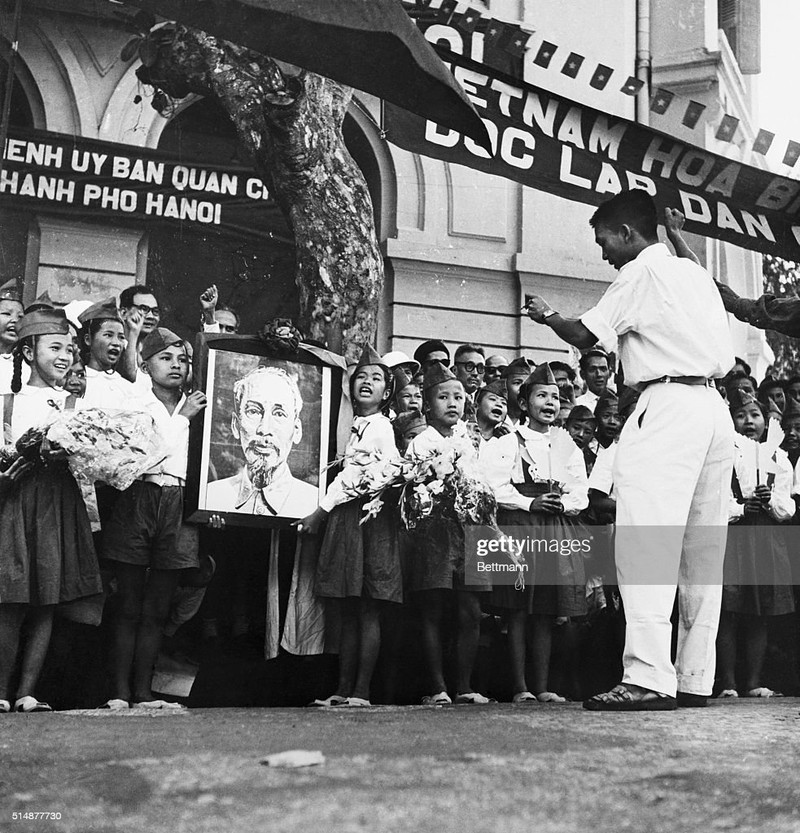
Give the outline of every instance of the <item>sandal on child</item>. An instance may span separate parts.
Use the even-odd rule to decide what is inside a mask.
[[[0,713],[10,713],[12,708],[10,701],[6,700],[0,700]]]
[[[782,694],[765,687],[758,687],[748,691],[744,696],[750,698],[767,698],[782,697]]]
[[[536,699],[541,703],[548,703],[563,704],[568,702],[567,698],[564,697],[553,692],[545,691],[536,695]]]
[[[538,698],[535,695],[528,691],[522,691],[524,692],[519,692],[513,695],[512,702],[514,704],[535,704],[539,702]]]
[[[426,696],[422,698],[422,704],[425,705],[442,706],[447,705],[451,705],[452,701],[447,692],[443,691],[437,694]]]
[[[489,698],[477,692],[467,692],[469,693],[457,694],[455,701],[455,705],[479,705],[494,704],[497,702],[495,699]]]
[[[177,711],[186,709],[186,707],[181,704],[174,702],[166,701],[162,699],[156,699],[154,700],[139,701],[131,704],[131,707],[150,710],[173,710]]]
[[[725,689],[721,691],[715,696],[719,699],[729,699],[738,698],[739,696],[738,692],[734,689]]]
[[[338,704],[338,708],[357,708],[370,707],[372,706],[371,702],[367,699],[352,696],[344,699],[342,703]]]
[[[340,695],[335,694],[323,699],[316,699],[307,705],[309,707],[324,707],[341,706],[347,698]]]
[[[127,710],[131,707],[129,702],[120,698],[112,698],[98,708],[104,710],[118,711]]]
[[[27,695],[17,700],[14,705],[14,711],[21,713],[44,712],[52,712],[53,710],[49,704],[39,701],[33,696]]]

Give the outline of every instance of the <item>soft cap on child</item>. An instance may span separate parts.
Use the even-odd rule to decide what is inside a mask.
[[[47,290],[37,298],[25,310],[26,313],[41,310],[52,310],[57,308],[50,295],[48,290]]]
[[[756,397],[748,391],[737,388],[729,393],[728,397],[729,407],[732,414],[744,407],[757,402]]]
[[[416,427],[427,427],[427,422],[425,417],[417,410],[414,410],[397,415],[393,423],[393,427],[396,435],[401,436]]]
[[[121,320],[119,315],[115,298],[111,297],[103,301],[93,304],[78,316],[79,323],[84,325],[93,320]]]
[[[442,364],[436,361],[425,373],[423,379],[423,390],[427,390],[444,382],[455,380],[456,376],[446,367]]]
[[[0,287],[0,301],[14,301],[22,304],[22,298],[17,286],[16,280],[12,278]]]
[[[557,382],[550,366],[549,362],[544,362],[535,368],[524,382],[519,393],[520,397],[527,397],[529,391],[535,385],[557,386]]]
[[[356,366],[354,372],[362,367],[375,365],[385,367],[388,371],[389,367],[384,361],[371,344],[368,343],[364,345],[362,353]]]
[[[165,349],[176,344],[182,344],[183,342],[179,336],[167,328],[157,327],[144,339],[141,349],[141,356],[142,360],[146,360]]]
[[[781,418],[782,423],[791,418],[800,417],[800,404],[793,399],[789,399],[782,413]]]
[[[594,413],[597,414],[612,405],[619,405],[619,400],[616,393],[608,388],[607,387],[599,397],[594,409]]]
[[[580,421],[586,421],[588,420],[595,421],[594,413],[586,405],[575,405],[567,419],[567,424],[573,424]]]
[[[69,334],[69,323],[63,309],[40,309],[26,313],[17,324],[17,334],[20,341],[31,336],[52,334],[65,335]]]
[[[506,383],[502,380],[496,380],[478,389],[476,395],[476,401],[479,403],[484,396],[491,393],[501,397],[507,400],[508,394]]]
[[[527,376],[536,368],[536,363],[523,356],[516,358],[506,367],[501,369],[502,378],[507,378],[512,375],[523,373]]]

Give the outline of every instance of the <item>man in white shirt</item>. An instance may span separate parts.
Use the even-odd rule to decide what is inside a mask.
[[[293,476],[287,462],[290,450],[303,439],[300,415],[303,403],[296,379],[279,367],[258,367],[234,384],[234,411],[231,418],[233,436],[239,440],[246,462],[238,474],[210,483],[207,488],[205,509],[215,512],[235,512],[279,517],[304,518],[318,508],[319,488]]]
[[[610,374],[610,370],[607,352],[601,348],[595,347],[584,352],[581,356],[579,363],[581,374],[587,386],[586,392],[575,399],[575,405],[583,405],[594,411],[601,395],[607,390]]]
[[[623,683],[583,703],[590,710],[664,710],[705,704],[714,682],[715,644],[721,601],[722,568],[727,530],[727,500],[733,463],[734,431],[727,411],[711,380],[722,378],[735,363],[726,313],[712,278],[704,269],[688,260],[672,256],[658,240],[655,204],[643,190],[623,192],[602,205],[590,220],[604,258],[620,272],[596,306],[578,319],[563,318],[536,295],[527,308],[532,320],[549,325],[563,340],[584,349],[598,342],[609,352],[618,348],[627,383],[643,392],[619,439],[613,473],[617,502],[616,569],[627,619]],[[670,662],[671,614],[677,587],[680,615],[676,664]]]

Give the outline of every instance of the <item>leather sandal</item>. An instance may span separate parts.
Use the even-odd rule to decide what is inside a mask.
[[[608,692],[599,694],[584,701],[583,705],[584,709],[595,711],[671,711],[677,708],[676,698],[650,690],[634,690],[626,684],[619,684]]]

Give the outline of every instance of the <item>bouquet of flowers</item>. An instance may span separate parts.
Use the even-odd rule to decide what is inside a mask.
[[[452,518],[460,522],[496,527],[496,502],[492,490],[479,474],[469,436],[451,438],[451,442],[414,461],[406,461],[403,475],[404,483],[400,502],[402,519],[407,529],[413,529],[425,518],[435,515]]]
[[[107,411],[97,408],[89,408],[79,411],[61,412],[46,430],[47,441],[69,452],[69,466],[75,476],[90,482],[100,481],[120,490],[126,489],[144,472],[151,468],[164,457],[152,417],[146,413],[131,411]]]
[[[359,452],[353,456],[338,458],[322,471],[343,463],[347,464],[346,472],[341,485],[348,497],[352,499],[366,497],[372,498],[363,506],[364,514],[360,520],[361,525],[371,518],[376,517],[383,507],[385,494],[388,489],[402,485],[403,462],[394,455],[388,456],[376,450],[369,452]]]

